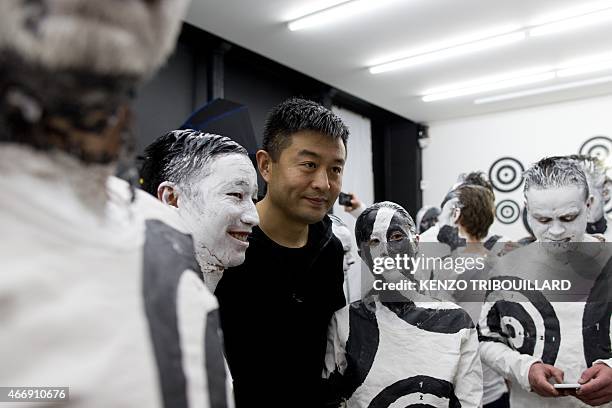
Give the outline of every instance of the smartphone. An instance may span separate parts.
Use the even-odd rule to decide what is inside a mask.
[[[553,385],[555,389],[578,389],[582,386],[580,384],[574,383],[563,383],[559,384],[555,384]]]
[[[339,204],[343,206],[351,206],[352,195],[341,192],[340,192],[338,200]]]

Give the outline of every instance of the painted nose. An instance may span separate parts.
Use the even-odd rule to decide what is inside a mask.
[[[565,229],[561,223],[557,221],[553,221],[553,222],[549,230],[549,234],[555,237],[561,236],[565,231]]]
[[[248,207],[241,217],[241,221],[245,224],[252,226],[255,226],[259,224],[259,219],[256,207],[253,203],[249,201]]]

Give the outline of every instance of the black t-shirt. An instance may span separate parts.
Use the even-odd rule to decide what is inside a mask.
[[[314,407],[320,405],[321,389],[321,379],[325,353],[327,328],[333,313],[345,304],[343,289],[343,252],[341,243],[332,233],[330,220],[327,216],[323,221],[309,226],[308,244],[301,248],[289,248],[278,245],[264,234],[261,229],[255,228],[249,239],[250,244],[243,264],[225,271],[224,275],[215,292],[218,298],[228,364],[233,377],[237,408],[249,406],[303,406]]]

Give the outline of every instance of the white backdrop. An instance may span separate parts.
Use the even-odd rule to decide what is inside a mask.
[[[370,120],[355,113],[338,107],[332,107],[333,112],[343,119],[350,132],[347,160],[344,171],[342,192],[353,192],[366,206],[374,203],[374,191],[372,162],[371,129]],[[343,220],[351,231],[353,242],[353,252],[355,263],[349,272],[349,291],[351,300],[359,300],[361,291],[360,264],[354,237],[355,217],[345,212],[343,207],[336,202],[333,209],[333,213]]]
[[[525,169],[538,160],[546,156],[576,154],[581,146],[587,139],[597,136],[612,137],[612,96],[607,96],[494,114],[440,122],[431,122],[429,130],[430,144],[423,152],[423,177],[425,188],[423,192],[423,204],[439,206],[442,199],[456,179],[459,173],[482,169],[488,176],[489,168],[497,159],[507,156],[513,157],[521,162]],[[527,235],[520,217],[517,221],[508,225],[502,224],[497,218],[492,228],[493,232],[516,240]],[[509,199],[517,203],[522,211],[524,203],[521,184],[515,191],[505,193],[496,191],[496,203]],[[507,169],[495,174],[507,182],[512,179],[512,170]],[[507,208],[508,216],[512,212]],[[602,147],[596,151],[603,152]]]

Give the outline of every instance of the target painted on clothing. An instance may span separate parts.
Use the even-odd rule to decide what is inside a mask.
[[[382,390],[369,404],[368,408],[386,408],[390,407],[423,408],[444,406],[451,408],[460,408],[461,405],[454,392],[454,387],[450,382],[428,376],[421,375],[412,377],[398,381]]]
[[[524,167],[520,161],[511,157],[502,157],[494,162],[489,169],[489,179],[495,189],[501,192],[510,192],[514,191],[520,187],[523,181],[523,177]]]
[[[501,223],[506,224],[511,224],[515,222],[519,219],[521,213],[519,205],[513,200],[507,199],[497,203],[495,213],[496,217]]]
[[[612,139],[606,136],[596,136],[589,139],[583,143],[579,150],[579,154],[584,155],[595,157],[600,160],[605,162],[612,152]]]
[[[520,291],[504,290],[502,291],[489,291],[486,295],[486,302],[484,308],[487,318],[487,325],[491,331],[507,338],[513,348],[522,354],[526,354],[541,358],[544,363],[554,365],[558,354],[561,337],[559,321],[555,311],[550,303],[542,293],[537,291]],[[492,281],[522,282],[519,277],[493,277]]]
[[[611,321],[612,311],[612,260],[609,260],[601,273],[596,280],[592,288],[585,305],[582,322],[584,356],[587,367],[590,367],[595,360],[612,358],[612,347],[611,343],[612,333]]]

